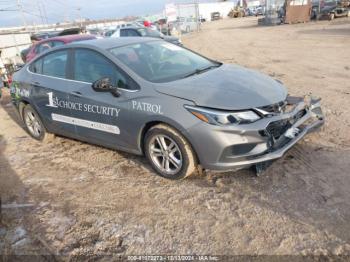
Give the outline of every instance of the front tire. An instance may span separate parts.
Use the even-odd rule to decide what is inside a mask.
[[[47,135],[46,129],[45,128],[39,116],[32,106],[28,104],[23,108],[23,112],[22,116],[25,127],[30,136],[39,141],[43,141]]]
[[[165,178],[174,180],[186,178],[195,172],[197,166],[197,162],[195,154],[191,146],[188,142],[178,131],[171,127],[163,124],[160,124],[153,127],[146,133],[145,140],[145,154],[148,160],[156,172],[161,176]]]

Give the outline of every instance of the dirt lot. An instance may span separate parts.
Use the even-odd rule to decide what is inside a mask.
[[[183,41],[186,46],[210,57],[228,63],[235,63],[259,70],[283,81],[288,87],[291,94],[300,95],[312,93],[322,98],[327,122],[321,132],[310,135],[271,166],[266,175],[258,178],[248,171],[217,174],[211,172],[182,181],[174,182],[157,177],[143,158],[58,137],[43,145],[31,139],[20,126],[18,118],[6,95],[2,100],[0,110],[0,189],[3,204],[26,203],[35,204],[29,207],[3,209],[0,231],[0,254],[152,254],[335,254],[350,254],[350,44],[350,18],[313,23],[272,27],[258,27],[255,18],[224,20],[204,25],[201,32],[184,37]]]

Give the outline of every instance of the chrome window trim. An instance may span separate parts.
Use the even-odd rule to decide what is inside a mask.
[[[70,79],[63,78],[51,76],[46,75],[32,72],[29,69],[29,68],[32,63],[27,66],[27,72],[31,73],[30,74],[42,76],[50,78],[62,80],[74,82],[80,83],[89,84],[91,85],[92,83],[81,81]],[[132,93],[140,91],[140,89],[136,90],[125,89],[123,88],[118,88],[118,90],[121,90]]]

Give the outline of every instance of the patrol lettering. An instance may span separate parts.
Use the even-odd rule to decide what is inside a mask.
[[[161,110],[161,105],[148,103],[144,102],[140,102],[132,100],[132,109],[134,110],[148,112],[156,114],[163,114],[163,112]]]

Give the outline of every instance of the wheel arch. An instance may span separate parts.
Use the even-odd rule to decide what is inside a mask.
[[[31,104],[28,100],[24,99],[21,99],[18,103],[18,111],[21,118],[23,121],[23,111],[25,106],[29,104]]]
[[[178,132],[184,137],[191,147],[192,148],[195,155],[196,161],[197,159],[198,164],[200,164],[200,159],[199,161],[198,155],[194,146],[189,138],[190,137],[187,131],[179,125],[173,122],[161,120],[153,120],[155,121],[150,121],[145,124],[142,129],[139,135],[139,139],[138,140],[140,150],[144,155],[144,142],[146,133],[153,127],[157,125],[162,124],[166,125],[174,129]]]
[[[18,111],[22,121],[24,121],[23,116],[23,111],[25,107],[25,106],[30,105],[35,111],[39,117],[46,131],[47,129],[48,131],[46,123],[47,122],[43,121],[43,117],[40,112],[37,108],[34,103],[32,103],[29,99],[23,98],[22,97],[20,101],[18,101]]]

